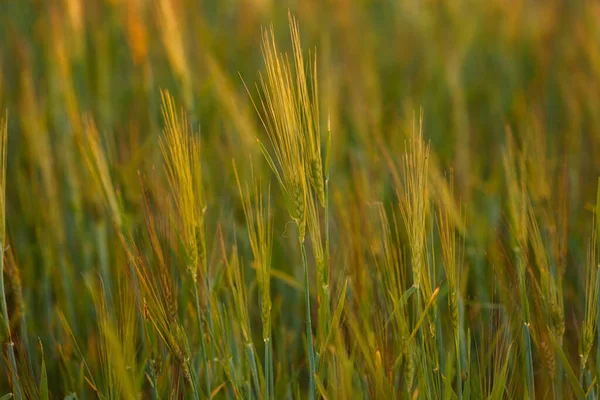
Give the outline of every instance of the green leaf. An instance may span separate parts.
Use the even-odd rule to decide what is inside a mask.
[[[412,332],[406,342],[408,343],[414,339],[425,320],[426,317],[429,310],[435,301],[439,293],[440,289],[438,286],[433,292],[419,319],[415,325]],[[392,370],[396,370],[398,368],[402,359],[402,353],[400,353],[393,364]]]
[[[435,301],[440,290],[439,287],[434,290],[428,302],[423,310],[420,318],[414,327],[412,332],[409,338],[409,341],[413,339],[419,330],[425,319],[429,310]]]
[[[9,394],[6,394],[1,397],[0,396],[0,400],[7,400],[13,398],[13,394],[11,393],[7,393]]]
[[[585,393],[583,389],[579,383],[579,381],[572,368],[571,365],[563,351],[560,345],[554,336],[550,331],[549,336],[551,340],[552,344],[562,363],[565,371],[570,382],[577,399],[581,400],[585,399]]]
[[[445,376],[443,376],[444,386],[444,400],[453,400],[457,398],[457,397],[452,387],[452,382],[453,368],[452,368],[454,361],[454,352],[449,350],[446,360],[445,372]]]
[[[490,400],[501,400],[504,394],[507,376],[508,368],[510,357],[510,352],[512,347],[512,343],[508,348],[506,356],[499,375],[495,379],[493,388],[490,396]]]
[[[346,279],[335,310],[332,318],[331,327],[329,331],[326,339],[322,345],[319,354],[323,354],[323,353],[331,338],[331,333],[337,330],[345,302],[347,287],[348,280]]]
[[[316,372],[314,376],[315,378],[316,387],[320,395],[323,400],[327,400],[328,399],[327,392],[317,373]]]
[[[526,387],[528,395],[528,398],[535,399],[535,387],[533,367],[533,361],[531,343],[531,336],[529,323],[523,323],[523,338],[525,350],[525,357],[527,378],[526,383],[527,383]]]
[[[394,307],[394,310],[386,322],[385,327],[387,327],[387,326],[392,319],[397,313],[406,303],[410,297],[415,291],[416,290],[415,286],[413,286],[410,288],[405,292],[403,294],[400,298],[396,303]]]

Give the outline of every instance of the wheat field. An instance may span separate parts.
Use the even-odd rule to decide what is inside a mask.
[[[600,3],[589,0],[322,0],[3,0],[0,9],[0,399],[52,399],[595,399],[600,397],[600,238]]]

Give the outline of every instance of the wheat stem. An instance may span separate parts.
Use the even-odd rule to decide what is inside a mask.
[[[260,396],[261,390],[258,378],[257,362],[256,361],[255,348],[253,342],[246,343],[246,349],[248,357],[250,361],[251,373],[256,394],[257,398]],[[250,393],[254,392],[250,387]]]
[[[4,257],[6,245],[6,233],[5,228],[6,214],[5,215],[6,194],[7,149],[8,121],[8,112],[0,126],[0,297],[2,316],[8,340],[7,346],[11,368],[11,374],[16,397],[19,400],[23,398],[18,379],[16,361],[14,353],[14,344],[12,341],[12,337],[10,325],[10,320],[7,305],[4,278]]]
[[[11,374],[15,392],[15,396],[18,400],[23,399],[18,379],[16,361],[14,351],[14,344],[12,340],[8,310],[5,293],[4,274],[4,250],[5,246],[4,241],[0,237],[0,298],[2,309],[2,315],[6,329],[8,339],[7,348],[9,356],[9,360],[11,365]],[[4,195],[4,193],[0,193],[0,195]]]
[[[522,309],[523,327],[523,333],[524,359],[526,371],[526,384],[527,394],[529,399],[535,399],[535,389],[533,369],[532,348],[531,343],[529,305],[526,294],[524,266],[522,264],[524,261],[520,258],[519,273],[519,284],[520,288]]]
[[[210,373],[208,369],[207,355],[205,346],[204,341],[203,328],[201,316],[201,312],[199,300],[199,295],[198,291],[197,282],[194,282],[194,292],[195,300],[196,316],[198,325],[200,345],[201,347],[201,357],[202,363],[205,367],[205,382],[207,390],[208,395],[210,396],[211,390],[211,386]],[[194,378],[197,379],[197,377]]]
[[[306,320],[307,324],[306,333],[306,338],[308,347],[309,367],[309,399],[314,400],[315,396],[315,383],[314,379],[315,369],[315,361],[313,344],[312,339],[312,329],[311,318],[309,277],[305,243],[302,241],[301,246],[305,283],[305,292],[306,314]]]

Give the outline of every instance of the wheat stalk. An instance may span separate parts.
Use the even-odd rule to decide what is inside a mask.
[[[596,234],[594,228],[587,250],[586,278],[585,285],[585,299],[586,297],[585,310],[579,352],[582,370],[586,367],[587,361],[592,348],[597,327],[598,317],[598,303],[599,285],[598,280],[600,264],[598,263],[597,254]]]
[[[4,277],[4,269],[5,253],[7,245],[6,230],[6,184],[8,144],[8,111],[0,122],[0,303],[2,316],[2,328],[3,332],[1,332],[0,341],[8,340],[7,346],[10,365],[12,383],[17,399],[23,399],[19,380],[13,342],[12,343],[11,322],[8,311],[5,288]]]

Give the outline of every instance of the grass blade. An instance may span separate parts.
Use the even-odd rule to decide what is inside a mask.
[[[348,281],[347,278],[341,291],[339,300],[333,315],[331,324],[331,328],[325,341],[322,345],[320,352],[322,355],[326,347],[331,339],[333,331],[334,333],[339,327],[340,319],[343,311],[346,295]]]
[[[570,383],[574,393],[578,400],[582,400],[585,399],[585,393],[583,389],[579,383],[579,381],[570,364],[567,357],[564,353],[560,345],[552,333],[550,331],[549,336],[554,348],[561,361]]]
[[[40,399],[43,400],[48,400],[49,397],[48,392],[48,383],[46,367],[43,346],[40,338],[39,342],[42,358],[41,372],[40,383]]]
[[[506,356],[504,362],[500,371],[500,375],[495,377],[494,385],[490,396],[490,400],[501,400],[504,394],[506,382],[509,363],[510,357],[510,352],[512,347],[512,343],[508,348]]]
[[[406,291],[405,291],[398,301],[396,303],[394,307],[394,310],[389,317],[385,324],[384,328],[387,327],[387,326],[392,319],[404,306],[414,292],[415,292],[416,288],[417,287],[413,286]]]

